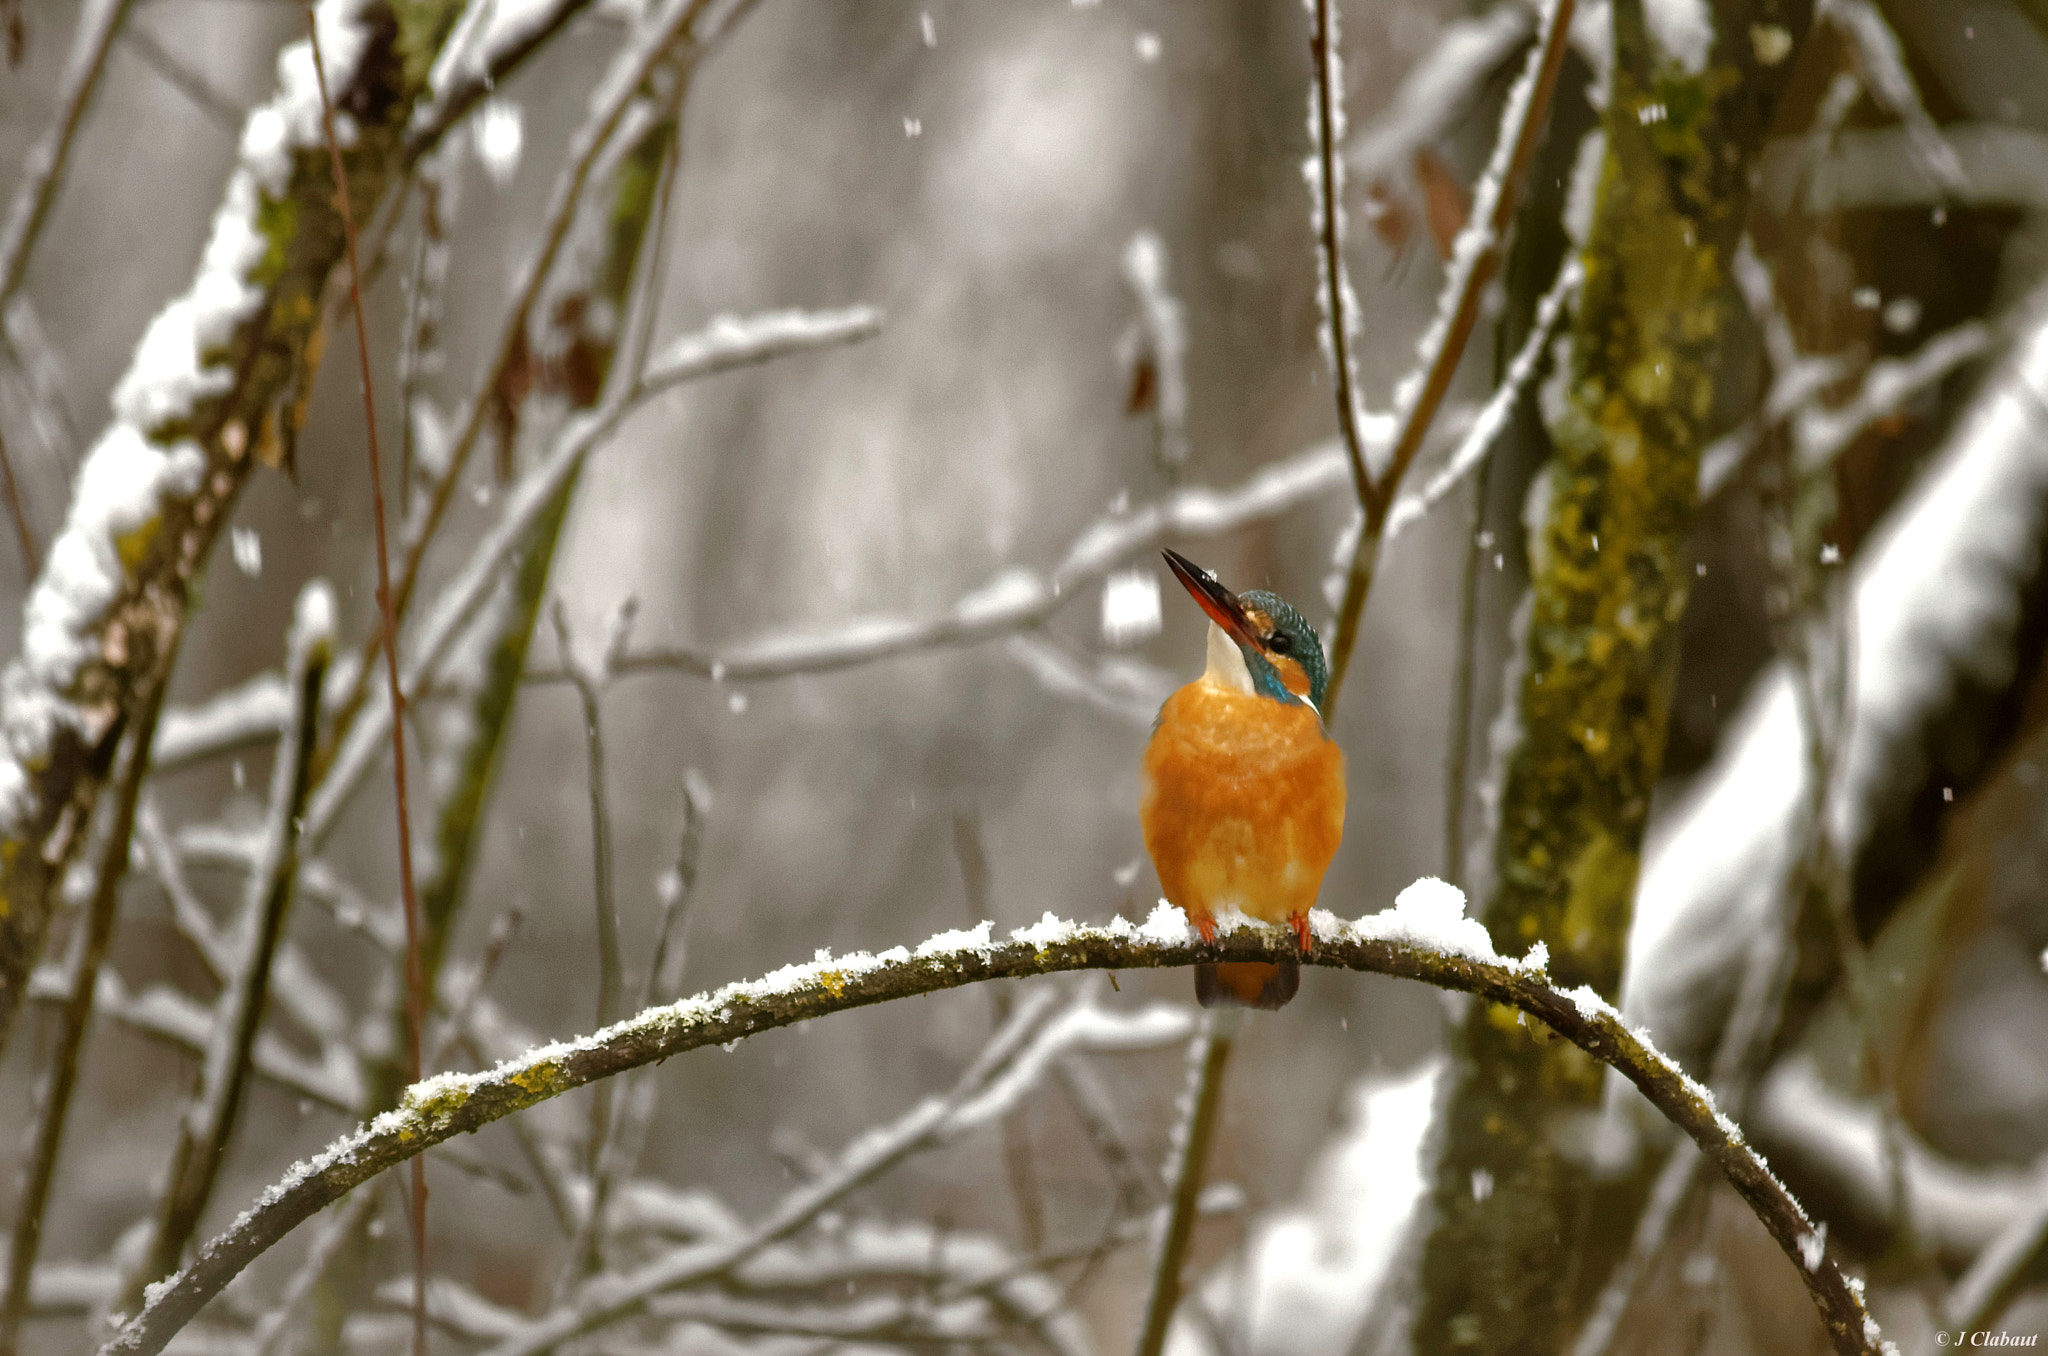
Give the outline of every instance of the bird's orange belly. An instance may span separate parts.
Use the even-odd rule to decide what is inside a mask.
[[[1169,699],[1145,758],[1140,823],[1167,899],[1200,923],[1229,907],[1274,924],[1307,913],[1341,841],[1345,794],[1342,755],[1310,709],[1222,690],[1198,681]]]

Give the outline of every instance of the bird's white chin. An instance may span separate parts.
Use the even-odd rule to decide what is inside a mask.
[[[1215,622],[1210,621],[1207,635],[1207,666],[1203,677],[1212,684],[1249,695],[1255,695],[1255,690],[1249,670],[1239,646]]]

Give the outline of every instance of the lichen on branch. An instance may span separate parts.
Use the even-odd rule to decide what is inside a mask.
[[[1495,886],[1484,916],[1501,945],[1549,944],[1561,979],[1616,995],[1642,836],[1661,761],[1680,628],[1692,574],[1687,545],[1730,316],[1728,269],[1747,214],[1750,175],[1811,8],[1801,0],[1659,0],[1618,0],[1611,9],[1615,60],[1606,102],[1604,157],[1581,263],[1585,274],[1566,367],[1547,414],[1555,455],[1540,487],[1514,709],[1516,735],[1505,756],[1494,847]],[[1464,1064],[1450,1104],[1416,1330],[1419,1350],[1554,1351],[1565,1341],[1614,1258],[1602,1238],[1627,1239],[1627,1193],[1609,1193],[1596,1205],[1584,1115],[1600,1101],[1601,1070],[1572,1046],[1537,1041],[1506,1012],[1475,1005],[1462,1032]],[[1496,1184],[1489,1194],[1470,1189],[1481,1172]],[[1775,32],[1787,42],[1752,41],[1758,32]]]
[[[114,415],[80,468],[67,518],[27,602],[22,651],[0,680],[0,1045],[4,1045],[52,912],[55,884],[77,852],[121,734],[159,705],[197,577],[254,464],[286,462],[322,344],[322,299],[344,246],[333,175],[320,132],[320,105],[309,46],[289,45],[278,58],[278,92],[249,118],[193,284],[153,319],[113,395]],[[434,57],[461,7],[457,0],[325,0],[316,17],[345,131],[347,190],[361,215],[382,197],[403,157],[405,129]]]
[[[984,981],[1081,970],[1177,967],[1207,961],[1274,960],[1293,953],[1292,933],[1241,921],[1204,944],[1179,912],[1162,903],[1144,923],[1075,924],[1051,916],[997,941],[988,923],[873,955],[829,956],[647,1011],[582,1039],[541,1047],[484,1072],[442,1074],[409,1088],[399,1106],[297,1165],[172,1280],[151,1288],[145,1307],[102,1350],[102,1355],[156,1352],[242,1269],[311,1215],[380,1173],[438,1144],[571,1090],[671,1056],[837,1012]],[[1439,881],[1421,881],[1405,890],[1392,910],[1351,922],[1314,911],[1307,963],[1387,974],[1468,993],[1538,1020],[1602,1063],[1617,1068],[1717,1165],[1794,1261],[1840,1353],[1879,1356],[1881,1338],[1854,1285],[1824,1256],[1808,1267],[1800,1254],[1815,1232],[1813,1223],[1703,1089],[1629,1027],[1589,988],[1566,992],[1551,983],[1542,945],[1520,961],[1501,957],[1478,924],[1463,917],[1463,894]]]

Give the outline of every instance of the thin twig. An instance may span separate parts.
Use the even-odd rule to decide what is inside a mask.
[[[1164,1196],[1160,1178],[1142,1162],[1119,1126],[1109,1094],[1093,1067],[1077,1056],[1059,1062],[1053,1074],[1118,1191],[1118,1210],[1124,1214],[1143,1210],[1159,1203]]]
[[[1422,371],[1404,382],[1395,399],[1398,426],[1384,472],[1370,483],[1339,609],[1333,640],[1324,714],[1330,720],[1350,664],[1396,489],[1421,447],[1448,390],[1478,319],[1485,290],[1499,268],[1528,169],[1540,139],[1567,47],[1575,0],[1552,0],[1538,44],[1504,111],[1502,129],[1470,223],[1457,242],[1439,320],[1422,344],[1426,359]]]
[[[1936,1320],[1945,1328],[1963,1331],[1986,1329],[2009,1303],[2048,1247],[2048,1161],[2042,1161],[2036,1171],[2033,1204],[2018,1212],[2009,1225],[1980,1250],[1975,1260],[1947,1292]]]
[[[651,392],[715,372],[781,355],[856,340],[875,333],[881,318],[872,308],[858,307],[837,313],[772,312],[748,321],[725,318],[671,346],[640,383],[619,382],[600,405],[573,418],[562,429],[548,455],[511,488],[499,521],[485,536],[421,622],[402,677],[402,691],[417,691],[437,674],[464,628],[489,598],[501,572],[530,541],[533,529],[552,510],[563,488],[578,474],[585,460]],[[308,809],[307,842],[323,843],[386,738],[391,708],[382,702],[342,740]]]
[[[1368,459],[1352,341],[1356,330],[1355,306],[1344,265],[1343,157],[1344,117],[1336,0],[1310,0],[1312,65],[1310,130],[1315,142],[1315,157],[1309,164],[1313,224],[1317,235],[1320,293],[1325,322],[1322,328],[1326,355],[1333,374],[1340,432],[1359,505],[1368,507],[1374,500],[1374,482]]]
[[[277,1356],[283,1350],[295,1314],[320,1284],[353,1237],[368,1224],[379,1202],[376,1192],[362,1192],[334,1214],[307,1250],[307,1255],[271,1309],[259,1321],[252,1336],[254,1356]]]
[[[420,201],[419,226],[405,293],[405,310],[398,361],[400,448],[398,483],[403,513],[410,514],[414,486],[422,378],[441,367],[442,301],[451,253],[448,229],[461,178],[442,173],[440,158],[424,161],[417,178]],[[435,450],[434,471],[438,473],[443,448]]]
[[[445,1074],[410,1090],[399,1108],[300,1164],[202,1252],[190,1268],[154,1291],[150,1303],[101,1352],[154,1354],[239,1272],[299,1224],[352,1188],[438,1143],[592,1082],[681,1053],[836,1012],[990,979],[1089,969],[1154,968],[1208,962],[1275,962],[1296,955],[1291,933],[1244,923],[1203,944],[1177,914],[1164,910],[1143,927],[1122,920],[1096,927],[1047,919],[1002,941],[956,934],[882,956],[826,957],[649,1012],[579,1041],[534,1049],[483,1074]],[[1481,925],[1465,920],[1446,927],[1433,904],[1429,904],[1347,922],[1315,910],[1307,963],[1391,974],[1477,995],[1528,1013],[1602,1062],[1620,1070],[1664,1116],[1701,1146],[1796,1266],[1839,1353],[1878,1356],[1880,1337],[1859,1296],[1830,1257],[1807,1269],[1799,1255],[1814,1223],[1699,1087],[1588,988],[1565,993],[1550,984],[1542,956],[1514,962],[1495,955]],[[671,1266],[645,1280],[656,1287],[677,1270]]]
[[[33,580],[39,571],[38,552],[33,532],[28,521],[23,500],[3,435],[0,435],[0,491],[4,491],[6,506],[15,529],[19,548],[23,557],[26,578]]]
[[[599,966],[596,1027],[602,1028],[616,1019],[624,988],[614,887],[613,844],[601,719],[601,695],[606,676],[605,668],[587,669],[575,656],[565,603],[557,596],[550,612],[562,664],[572,675],[581,706],[587,758],[586,779],[592,838],[593,902]],[[584,1169],[593,1182],[594,1193],[580,1248],[575,1249],[562,1280],[564,1294],[577,1276],[601,1268],[602,1239],[598,1224],[604,1206],[597,1190],[611,1133],[612,1089],[609,1082],[594,1089],[587,1137]]]
[[[1166,1175],[1173,1184],[1172,1202],[1155,1257],[1147,1308],[1135,1351],[1137,1356],[1162,1356],[1170,1323],[1182,1293],[1181,1275],[1192,1239],[1199,1196],[1218,1120],[1227,1067],[1241,1013],[1234,1009],[1214,1009],[1206,1013],[1201,1031],[1190,1050],[1190,1080],[1184,1096],[1185,1114],[1175,1132],[1176,1152]]]
[[[168,49],[143,25],[130,25],[123,33],[123,39],[143,62],[168,84],[175,88],[220,129],[232,134],[240,133],[245,115],[244,110],[214,87],[198,72]]]
[[[553,600],[551,619],[557,638],[559,654],[580,699],[587,758],[587,790],[593,845],[593,889],[599,957],[596,1025],[601,1028],[616,1019],[624,988],[614,887],[612,829],[606,783],[601,701],[606,670],[587,668],[576,659],[564,602],[559,596]],[[594,1127],[593,1156],[601,1135]]]
[[[31,1285],[49,1195],[82,1062],[82,1049],[92,1024],[100,974],[119,911],[120,887],[128,868],[137,804],[148,767],[150,746],[160,699],[146,704],[144,718],[126,741],[114,788],[115,799],[96,871],[93,891],[75,943],[60,1031],[41,1092],[20,1188],[16,1193],[4,1293],[0,1293],[0,1353],[12,1356],[31,1297]]]
[[[115,38],[135,0],[103,0],[95,7],[81,7],[80,24],[96,26],[81,30],[74,45],[74,56],[52,122],[25,157],[20,184],[10,202],[4,224],[0,226],[0,307],[13,296],[23,281],[29,260],[63,180],[73,146],[97,87]]]
[[[0,228],[0,311],[4,311],[24,280],[30,258],[65,175],[71,151],[105,67],[107,56],[134,0],[103,0],[96,6],[82,6],[79,15],[81,29],[74,44],[73,59],[51,123],[25,156],[21,178]],[[0,477],[31,579],[38,573],[36,545],[27,523],[7,447],[0,441]],[[10,350],[12,341],[0,336]]]
[[[977,643],[1035,629],[1126,561],[1172,538],[1210,538],[1281,515],[1343,484],[1346,473],[1341,450],[1326,444],[1265,467],[1238,485],[1222,491],[1197,485],[1179,489],[1143,507],[1097,519],[1078,532],[1060,561],[1042,572],[1013,568],[959,600],[947,611],[927,619],[882,614],[856,617],[827,629],[769,634],[716,649],[692,647],[652,647],[620,657],[616,673],[674,671],[724,682],[753,681],[837,670],[937,648]],[[567,681],[560,670],[538,670],[528,677],[533,683]]]
[[[139,1302],[144,1284],[175,1271],[208,1203],[253,1071],[253,1055],[296,876],[297,848],[324,675],[332,654],[334,601],[325,583],[314,583],[302,594],[291,638],[289,668],[298,698],[294,716],[276,754],[263,846],[248,880],[241,923],[240,954],[215,1007],[214,1028],[195,1095],[182,1118],[153,1234],[116,1307],[124,1311]]]
[[[495,397],[525,347],[530,316],[571,228],[588,178],[627,113],[642,96],[643,86],[658,66],[670,60],[709,0],[670,0],[665,9],[643,21],[630,46],[615,59],[594,100],[592,114],[574,135],[546,209],[533,255],[525,261],[512,292],[513,302],[500,328],[496,352],[470,401],[440,476],[418,521],[407,521],[406,553],[392,602],[394,616],[403,617],[408,610],[424,561],[474,448],[490,425]],[[341,704],[335,719],[335,738],[344,737],[368,697],[367,673],[385,639],[375,632],[364,643],[358,681]]]
[[[396,718],[404,713],[396,654],[396,618],[392,599],[380,447],[353,211],[320,49],[314,0],[305,0],[304,9],[323,118],[323,130],[329,151],[350,274],[350,295],[365,415],[378,573],[377,599],[382,625],[389,702]],[[407,931],[406,976],[408,1018],[406,1045],[409,1073],[416,1082],[421,1075],[420,1054],[426,995],[422,963],[420,910],[413,869],[405,744],[402,717],[390,722],[401,890]],[[409,1203],[413,1245],[416,1306],[414,1356],[424,1356],[428,1349],[425,1315],[426,1255],[426,1188],[423,1157],[413,1159]]]

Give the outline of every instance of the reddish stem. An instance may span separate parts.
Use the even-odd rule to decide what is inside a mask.
[[[396,658],[396,616],[393,608],[380,449],[357,250],[356,227],[320,49],[314,0],[304,0],[308,31],[350,272],[350,295],[363,396],[372,488],[378,579],[377,595],[389,699],[393,709],[391,727],[396,798],[397,835],[406,936],[407,1032],[407,1068],[411,1082],[421,1078],[421,1034],[424,1017],[424,979],[420,943],[421,925],[410,843],[410,819],[404,731],[404,704]],[[428,1345],[426,1302],[426,1188],[423,1157],[413,1158],[408,1209],[414,1253],[414,1349],[416,1356],[426,1356]]]

